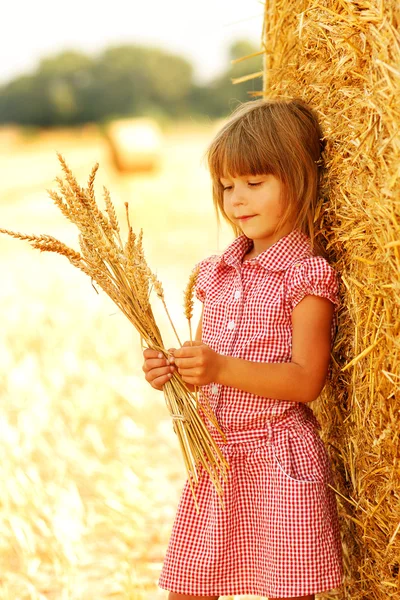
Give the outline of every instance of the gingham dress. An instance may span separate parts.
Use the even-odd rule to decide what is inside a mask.
[[[193,595],[257,595],[265,597],[293,597],[316,593],[339,587],[343,577],[342,549],[335,493],[327,484],[333,482],[330,459],[319,433],[320,425],[308,404],[258,396],[232,387],[211,383],[201,387],[200,406],[206,394],[227,440],[226,444],[201,411],[207,426],[230,465],[226,483],[222,478],[224,511],[208,474],[200,467],[200,481],[195,490],[200,511],[197,515],[188,479],[183,488],[158,584],[162,588],[179,593]],[[201,260],[195,295],[204,305],[202,341],[219,353],[257,362],[290,362],[292,333],[291,314],[297,303],[307,294],[327,297],[335,306],[331,329],[332,344],[336,332],[339,303],[337,273],[323,257],[312,255],[309,237],[297,228],[251,260],[243,260],[253,241],[242,234],[220,255]]]

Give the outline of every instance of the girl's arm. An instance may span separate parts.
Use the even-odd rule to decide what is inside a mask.
[[[216,383],[237,388],[264,397],[307,403],[317,399],[325,384],[329,366],[331,346],[331,335],[330,331],[334,308],[333,302],[324,297],[307,295],[294,308],[292,314],[292,325],[293,329],[291,362],[281,363],[268,363],[254,362],[224,355],[218,355],[219,367]]]

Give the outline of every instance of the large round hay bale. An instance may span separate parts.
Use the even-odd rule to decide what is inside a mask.
[[[161,161],[162,139],[162,135],[161,130],[156,122],[151,118],[131,118],[114,120],[107,125],[105,132],[109,145],[113,162],[115,166],[119,171],[126,172],[133,172],[152,171],[158,169]]]
[[[263,33],[264,69],[263,96],[281,98],[300,97],[310,102],[319,114],[326,143],[323,174],[316,224],[323,234],[330,261],[341,274],[342,308],[339,315],[339,326],[332,353],[332,371],[315,407],[332,460],[344,552],[345,585],[336,600],[354,600],[400,598],[400,462],[399,458],[400,376],[400,102],[400,6],[398,2],[352,2],[284,0],[279,3],[266,1]]]

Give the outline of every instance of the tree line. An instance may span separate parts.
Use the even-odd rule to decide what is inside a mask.
[[[0,87],[0,124],[14,123],[24,125],[44,127],[81,125],[89,122],[104,123],[111,119],[129,116],[147,116],[172,119],[207,116],[211,118],[224,117],[232,111],[232,102],[238,101],[242,102],[256,98],[250,95],[249,91],[261,91],[263,79],[259,78],[233,85],[231,79],[262,70],[262,56],[253,57],[232,65],[230,61],[258,51],[257,47],[245,40],[238,40],[229,47],[229,66],[226,71],[205,85],[197,85],[193,79],[193,66],[186,58],[154,47],[134,45],[111,46],[95,57],[91,57],[81,52],[69,50],[42,60],[34,73],[18,76]]]

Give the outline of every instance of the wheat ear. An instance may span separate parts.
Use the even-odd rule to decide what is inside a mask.
[[[97,208],[94,192],[94,180],[99,164],[92,169],[87,188],[80,187],[62,156],[58,155],[64,171],[66,182],[56,177],[62,195],[49,191],[50,195],[65,217],[76,224],[80,233],[79,240],[81,254],[50,235],[28,235],[3,229],[0,232],[30,242],[34,248],[44,251],[56,252],[67,257],[71,264],[86,274],[103,289],[140,333],[142,347],[144,342],[150,347],[167,355],[160,331],[155,321],[149,300],[149,286],[151,282],[162,301],[174,330],[176,332],[166,306],[161,283],[149,268],[145,260],[142,242],[143,230],[136,237],[130,225],[127,202],[128,239],[125,247],[121,242],[119,226],[109,193],[105,188],[106,209],[109,219]],[[184,382],[177,371],[164,387],[164,396],[173,421],[174,430],[178,436],[189,478],[197,512],[199,511],[191,478],[198,483],[197,464],[202,465],[209,475],[219,496],[223,508],[222,496],[223,490],[218,478],[219,473],[227,480],[229,465],[219,447],[210,434],[198,409],[197,400]],[[221,430],[205,394],[205,402],[202,408],[206,417],[212,422],[226,442],[225,435]],[[192,281],[189,295],[188,310],[191,316],[192,308],[191,299],[193,287]]]
[[[188,321],[191,345],[193,345],[193,337],[192,332],[191,321],[193,314],[193,309],[194,305],[193,301],[193,297],[195,286],[196,280],[200,269],[198,265],[193,270],[190,275],[184,294],[184,312],[186,317]],[[197,386],[194,386],[195,395],[196,403],[196,410],[198,407],[198,390]]]

